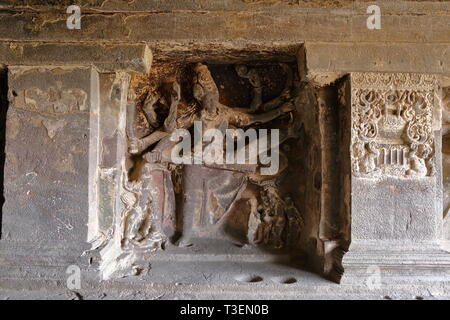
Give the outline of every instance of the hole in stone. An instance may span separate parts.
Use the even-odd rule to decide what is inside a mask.
[[[387,296],[382,297],[387,300],[392,300],[392,298],[391,297],[386,295]]]
[[[425,299],[421,296],[416,296],[415,299],[418,300],[423,300]]]
[[[272,281],[283,284],[292,284],[297,282],[297,279],[293,277],[275,277],[271,279],[273,280]]]
[[[263,278],[257,275],[240,275],[235,277],[236,280],[241,282],[252,283],[259,282],[263,281]]]

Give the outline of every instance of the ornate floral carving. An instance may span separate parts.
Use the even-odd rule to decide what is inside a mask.
[[[351,78],[352,92],[352,143],[351,154],[353,175],[372,178],[382,175],[401,177],[417,177],[430,176],[434,174],[434,139],[432,127],[432,120],[433,108],[437,83],[435,77],[417,74],[391,74],[369,73],[354,73]]]

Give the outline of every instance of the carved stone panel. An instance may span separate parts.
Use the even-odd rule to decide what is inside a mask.
[[[112,74],[101,74],[98,79],[100,98],[98,105],[97,134],[94,138],[98,150],[91,165],[96,166],[91,197],[97,201],[91,216],[89,239],[95,248],[101,247],[101,262],[99,267],[103,280],[133,274],[133,265],[145,270],[145,261],[154,261],[159,256],[188,252],[214,255],[224,249],[239,252],[241,247],[261,255],[268,250],[275,256],[301,257],[304,225],[301,190],[298,186],[303,169],[299,159],[304,156],[297,151],[301,132],[298,97],[300,89],[296,63],[261,60],[254,62],[220,64],[194,61],[180,65],[164,62],[155,63],[149,75],[135,75],[128,79],[129,87],[123,86],[124,81]],[[214,146],[207,136],[215,133],[214,161],[210,161],[209,150]],[[181,149],[184,160],[178,161]],[[185,137],[189,137],[188,143],[182,144]],[[275,170],[267,171],[273,163]]]
[[[351,219],[351,244],[343,262],[344,269],[350,266],[362,266],[372,259],[381,265],[392,263],[395,259],[414,264],[427,264],[441,254],[438,244],[441,238],[442,221],[441,204],[441,153],[439,116],[440,110],[437,79],[431,75],[400,73],[351,73],[349,82],[350,88],[346,95],[346,111],[351,117],[349,122],[351,133],[349,145],[351,164],[350,189],[351,205],[349,215]]]
[[[352,126],[351,156],[353,176],[372,178],[383,176],[389,176],[405,178],[431,176],[435,175],[435,144],[432,126],[433,116],[433,108],[437,83],[434,76],[415,74],[399,74],[355,73],[351,78],[352,96],[351,100]]]

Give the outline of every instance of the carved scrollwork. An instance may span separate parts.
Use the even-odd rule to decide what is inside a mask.
[[[413,74],[395,74],[357,73],[352,75],[352,146],[351,150],[352,166],[352,172],[356,176],[373,178],[382,175],[401,177],[417,177],[434,175],[434,142],[432,124],[432,118],[435,92],[437,85],[436,79],[432,76]]]

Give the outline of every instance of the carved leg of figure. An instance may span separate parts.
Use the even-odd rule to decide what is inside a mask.
[[[265,215],[262,229],[263,235],[262,234],[263,242],[265,245],[269,245],[271,240],[271,235],[273,227],[273,217],[266,215]]]
[[[297,246],[304,223],[302,218],[299,212],[295,207],[289,197],[287,200],[288,206],[286,209],[286,214],[287,218],[286,223],[287,235],[286,244],[291,247],[295,247]]]
[[[164,165],[156,164],[148,164],[149,170],[147,174],[148,176],[148,189],[152,200],[149,205],[151,209],[151,215],[150,217],[152,230],[160,234],[165,238],[169,238],[173,237],[176,231],[176,203],[174,186],[172,181],[171,172]]]
[[[137,243],[146,237],[144,225],[148,215],[146,206],[142,204],[142,198],[145,198],[145,190],[143,196],[142,189],[142,181],[125,183],[123,192],[121,196],[121,200],[125,207],[123,212],[124,222],[122,228],[123,232],[122,243],[126,247],[131,243]],[[127,179],[126,174],[124,174],[124,179]]]
[[[297,243],[297,237],[299,226],[299,225],[295,219],[293,218],[288,218],[287,225],[287,235],[286,244],[289,246],[294,246],[295,248],[295,244]]]
[[[142,211],[141,208],[137,207],[137,208],[131,210],[128,215],[126,220],[126,224],[125,231],[128,240],[135,241],[139,241],[143,239],[143,235],[140,232],[142,226],[145,220],[145,216]]]
[[[164,203],[162,219],[162,230],[165,236],[169,238],[174,238],[176,231],[176,205],[175,190],[170,171],[163,171],[164,185]]]
[[[122,228],[122,238],[125,245],[128,241],[128,240],[134,237],[136,232],[135,230],[136,228],[132,226],[134,220],[137,219],[136,205],[138,201],[139,193],[135,190],[140,188],[140,184],[132,183],[128,186],[127,183],[127,174],[123,172],[124,189],[121,195],[121,200],[124,205],[124,208],[122,212],[123,221]]]
[[[258,214],[258,218],[259,224],[256,231],[254,242],[255,245],[258,245],[264,243],[264,238],[265,226],[261,219],[261,217],[259,213]]]
[[[140,240],[146,239],[150,232],[150,228],[149,224],[151,223],[151,219],[149,216],[152,214],[151,209],[152,198],[151,189],[151,183],[149,180],[149,166],[150,165],[146,164],[143,169],[142,178],[141,176],[142,183],[140,196],[138,202],[138,207],[142,213],[142,217],[140,220],[140,233],[142,237]]]
[[[150,202],[151,214],[148,220],[149,220],[148,227],[154,232],[160,233],[162,235],[169,237],[173,236],[175,229],[175,198],[173,185],[172,183],[170,171],[163,168],[155,167],[150,169],[149,176],[148,188],[152,201]]]
[[[271,232],[271,242],[276,249],[282,248],[284,244],[283,239],[282,241],[282,236],[284,229],[285,223],[284,218],[280,216],[275,216],[272,223],[273,226]]]
[[[261,221],[260,216],[258,210],[258,203],[256,197],[253,197],[248,200],[249,203],[251,208],[249,216],[248,227],[248,239],[249,243],[253,244],[257,244],[261,241],[258,238],[258,231],[261,225]]]

